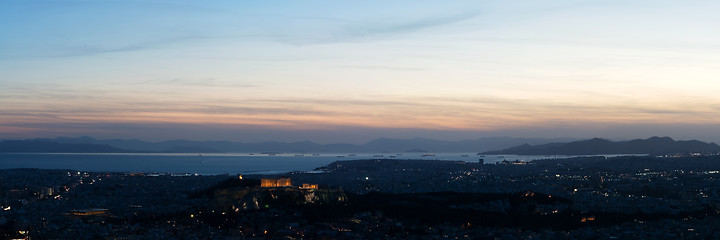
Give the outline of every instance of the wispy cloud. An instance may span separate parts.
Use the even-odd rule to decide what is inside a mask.
[[[443,15],[427,17],[419,19],[407,20],[394,22],[376,23],[370,23],[366,25],[348,27],[345,33],[345,37],[351,38],[369,38],[377,36],[388,36],[409,33],[444,26],[471,19],[478,15],[478,13],[472,12],[463,12],[463,13]]]
[[[225,88],[229,87],[234,88],[253,88],[260,87],[260,85],[253,84],[235,83],[221,80],[215,77],[197,78],[179,77],[168,79],[155,79],[142,81],[132,82],[114,82],[114,84],[123,85],[149,85],[172,86],[186,86],[209,87],[216,87]]]
[[[368,65],[359,65],[355,66],[346,65],[342,66],[337,66],[337,68],[355,69],[372,70],[381,70],[402,71],[420,71],[427,70],[427,68],[423,67],[404,67],[390,66]]]
[[[126,97],[115,94],[84,95],[80,93],[69,95],[56,94],[44,95],[35,93],[32,98],[19,94],[15,97],[7,96],[3,98],[8,104],[0,109],[1,113],[9,119],[31,118],[66,119],[80,118],[89,119],[107,116],[128,116],[136,121],[146,118],[153,121],[181,117],[178,121],[209,122],[219,121],[224,122],[230,119],[253,119],[271,121],[275,120],[304,122],[311,121],[317,124],[337,124],[343,121],[350,121],[354,124],[388,124],[400,120],[405,124],[416,125],[431,122],[437,126],[465,128],[478,119],[482,119],[489,126],[528,124],[552,121],[587,122],[633,122],[651,119],[658,122],[709,121],[720,122],[720,115],[711,108],[696,108],[697,102],[659,106],[638,104],[625,105],[608,103],[599,105],[592,103],[485,97],[468,98],[464,97],[388,97],[349,99],[311,98],[258,98],[210,99],[191,96],[186,99],[172,99],[148,101],[142,98]],[[24,108],[14,107],[19,98],[24,102],[36,102],[35,108],[24,104]],[[83,105],[90,98],[97,104]],[[446,123],[435,122],[439,119],[444,119]]]
[[[38,46],[38,50],[42,50],[41,52],[35,51],[23,51],[19,52],[15,51],[7,52],[4,54],[0,53],[0,60],[10,60],[40,58],[62,58],[75,57],[96,56],[106,54],[116,53],[135,52],[147,50],[156,50],[165,49],[177,44],[193,41],[216,38],[214,37],[186,35],[185,36],[165,37],[161,37],[150,39],[135,39],[122,42],[91,41],[83,43],[73,42],[60,42],[52,43],[55,47],[48,49],[43,46]]]
[[[382,18],[371,20],[341,21],[341,22],[328,20],[325,24],[326,28],[315,32],[300,32],[281,35],[276,35],[277,41],[293,44],[305,45],[306,44],[329,44],[349,42],[361,42],[374,41],[405,37],[415,32],[443,27],[474,18],[479,14],[475,12],[463,12],[457,13],[438,14],[432,16],[418,17],[407,17],[399,19],[395,18]]]

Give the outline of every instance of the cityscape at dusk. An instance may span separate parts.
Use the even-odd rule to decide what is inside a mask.
[[[0,0],[0,239],[302,239],[313,240],[376,239],[460,239],[483,240],[546,239],[720,239],[720,27],[720,1],[621,1],[617,0],[469,1],[337,1],[43,0]]]

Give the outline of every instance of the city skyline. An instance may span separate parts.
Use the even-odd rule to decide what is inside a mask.
[[[717,79],[720,75],[720,32],[714,27],[720,3],[700,1],[636,1],[516,1],[457,1],[440,4],[432,1],[363,2],[297,1],[246,2],[140,1],[103,2],[81,1],[9,1],[0,3],[0,26],[5,37],[0,38],[0,139],[70,136],[114,138],[262,141],[270,140],[362,143],[380,137],[403,138],[421,137],[450,140],[495,136],[528,137],[557,137],[629,139],[659,136],[720,142],[720,99]]]

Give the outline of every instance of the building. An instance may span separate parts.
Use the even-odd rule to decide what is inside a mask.
[[[105,215],[109,213],[109,210],[107,209],[93,208],[92,209],[88,209],[72,210],[68,213],[71,215],[76,216],[90,216],[101,215]]]
[[[261,178],[261,187],[285,187],[292,186],[291,179],[292,178]]]
[[[303,189],[318,189],[318,184],[313,184],[303,183],[302,187],[300,188]]]

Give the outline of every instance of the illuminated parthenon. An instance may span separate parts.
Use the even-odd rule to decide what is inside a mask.
[[[261,178],[261,187],[292,187],[292,183],[291,178],[283,177],[285,178]],[[312,184],[304,183],[298,188],[307,190],[312,189],[318,189],[318,184]]]

